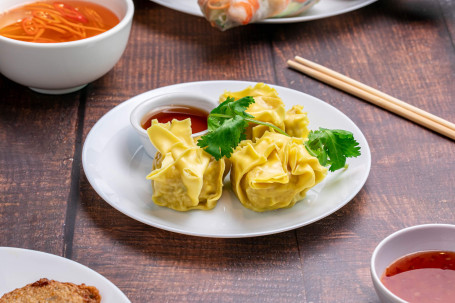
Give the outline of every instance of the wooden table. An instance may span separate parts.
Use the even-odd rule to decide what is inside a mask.
[[[353,12],[325,19],[294,24],[268,24],[252,25],[223,32],[212,29],[204,19],[171,10],[146,0],[135,0],[136,10],[129,44],[120,62],[105,76],[78,92],[61,96],[41,95],[0,76],[0,246],[18,247],[48,252],[74,260],[95,270],[113,282],[134,302],[378,302],[370,277],[370,257],[378,242],[394,231],[412,225],[427,223],[455,223],[455,146],[454,142],[386,111],[312,79],[286,67],[286,61],[298,55],[320,63],[451,121],[455,121],[455,2],[446,0],[431,1],[383,0]],[[372,168],[366,184],[354,199],[343,208],[322,220],[299,229],[268,236],[236,239],[201,238],[164,231],[136,221],[116,210],[99,197],[88,182],[81,165],[81,153],[85,138],[92,127],[106,112],[127,99],[149,90],[182,82],[221,79],[259,81],[283,86],[310,94],[338,108],[353,120],[367,137],[372,153]]]

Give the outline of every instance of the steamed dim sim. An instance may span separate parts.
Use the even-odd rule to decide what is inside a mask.
[[[332,130],[321,128],[316,131],[307,132],[308,118],[301,105],[296,105],[286,112],[283,102],[275,89],[262,83],[236,92],[225,92],[220,98],[220,105],[211,111],[208,118],[209,132],[199,138],[192,138],[191,119],[180,120],[174,119],[170,122],[162,123],[157,119],[152,120],[152,125],[146,129],[151,142],[158,151],[154,159],[152,171],[146,178],[151,181],[153,192],[152,200],[155,204],[181,211],[196,209],[208,210],[214,208],[222,193],[224,176],[230,171],[231,187],[242,205],[254,211],[261,212],[291,207],[299,201],[303,200],[310,189],[324,180],[328,172],[346,168],[346,158],[360,156],[360,148],[352,133],[338,129]],[[338,159],[343,161],[332,161]]]
[[[112,12],[108,9],[100,5],[91,2],[70,0],[72,1],[58,1],[34,2],[10,10],[0,14],[0,35],[9,38],[28,42],[45,43],[67,42],[79,40],[98,35],[110,29],[119,23],[119,18]]]

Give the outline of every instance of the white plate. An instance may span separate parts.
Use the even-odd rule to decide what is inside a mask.
[[[51,279],[62,282],[69,282],[79,284],[83,283],[87,285],[94,286],[98,289],[102,298],[101,302],[131,303],[130,301],[115,285],[101,275],[85,266],[73,261],[59,256],[37,251],[18,248],[4,247],[0,247],[0,296],[15,289],[37,281],[42,278]]]
[[[249,237],[276,233],[304,226],[325,217],[334,212],[350,201],[362,187],[370,172],[371,158],[369,147],[365,138],[359,129],[348,117],[332,106],[316,98],[288,88],[274,86],[288,108],[296,104],[302,104],[308,113],[310,122],[309,128],[314,130],[320,127],[344,129],[353,132],[355,137],[360,144],[362,154],[359,158],[349,159],[349,169],[329,174],[323,182],[308,192],[307,197],[292,208],[260,213],[249,210],[242,206],[230,188],[230,183],[226,182],[221,199],[213,210],[207,211],[195,210],[187,212],[179,212],[153,204],[151,184],[145,178],[152,168],[152,159],[146,155],[137,135],[130,124],[129,115],[134,106],[150,97],[170,92],[196,92],[204,94],[216,100],[225,90],[234,91],[241,90],[256,83],[237,81],[208,81],[179,84],[165,87],[144,93],[122,103],[103,116],[92,128],[85,141],[82,154],[83,167],[88,180],[99,195],[117,210],[141,222],[162,229],[185,234],[210,237]]]
[[[378,0],[321,0],[307,11],[298,16],[285,18],[270,18],[261,22],[262,23],[291,23],[314,20],[333,16],[349,12],[363,7]],[[172,9],[185,13],[201,17],[203,16],[197,3],[197,0],[151,0],[151,1]]]

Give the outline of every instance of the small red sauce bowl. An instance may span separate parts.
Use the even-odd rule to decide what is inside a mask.
[[[155,155],[156,149],[151,142],[146,131],[142,126],[144,122],[151,113],[160,108],[168,108],[173,106],[186,107],[190,107],[209,113],[218,105],[215,100],[213,101],[206,96],[198,93],[180,92],[175,92],[161,95],[148,99],[137,105],[131,112],[130,119],[131,124],[137,133],[146,152],[152,159]],[[197,133],[193,133],[192,137],[196,137],[204,135],[208,130],[205,130]]]
[[[378,296],[383,303],[406,303],[406,301],[390,291],[381,281],[381,278],[387,267],[388,267],[397,260],[407,255],[419,252],[430,251],[455,251],[455,225],[447,224],[426,224],[409,227],[398,231],[390,235],[380,242],[372,254],[370,271],[374,287]]]

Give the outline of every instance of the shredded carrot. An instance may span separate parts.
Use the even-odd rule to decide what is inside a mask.
[[[96,24],[96,26],[100,28],[104,27],[104,23],[102,17],[94,10],[89,8],[85,8],[84,11],[85,15],[89,16],[87,17],[92,17],[92,19]]]
[[[15,35],[5,34],[1,34],[5,37],[18,40],[31,40],[35,38],[31,36],[25,36]]]
[[[48,26],[47,29],[56,31],[62,34],[65,34],[66,32],[66,31],[58,27],[54,26]]]
[[[23,14],[23,18],[16,22],[8,25],[0,29],[0,35],[8,38],[26,41],[43,43],[73,41],[82,39],[96,35],[108,30],[118,24],[120,20],[110,11],[98,4],[76,0],[67,0],[69,1],[51,2],[37,2],[23,6],[5,13],[5,15],[10,12]]]
[[[16,24],[15,26],[11,26],[10,28],[4,30],[3,29],[1,33],[3,34],[1,35],[7,34],[11,32],[15,32],[21,29],[21,26]]]
[[[32,3],[27,5],[28,8],[36,8],[40,9],[42,7],[49,8],[53,9],[53,5],[49,3],[43,2],[35,2],[37,3]]]
[[[88,23],[88,19],[84,15],[74,8],[68,4],[61,2],[54,2],[53,5],[56,10],[62,14],[65,18],[70,19],[74,21],[84,23]]]
[[[84,37],[83,33],[81,33],[81,32],[66,25],[60,24],[59,24],[55,25],[55,26],[63,30],[66,30],[66,32],[72,33],[80,37]]]
[[[47,10],[35,10],[37,11],[33,11],[32,14],[35,18],[43,20],[50,23],[57,22],[59,22],[58,16],[55,12]]]
[[[35,41],[41,37],[45,31],[45,28],[40,28],[37,33],[34,37],[34,39]]]

